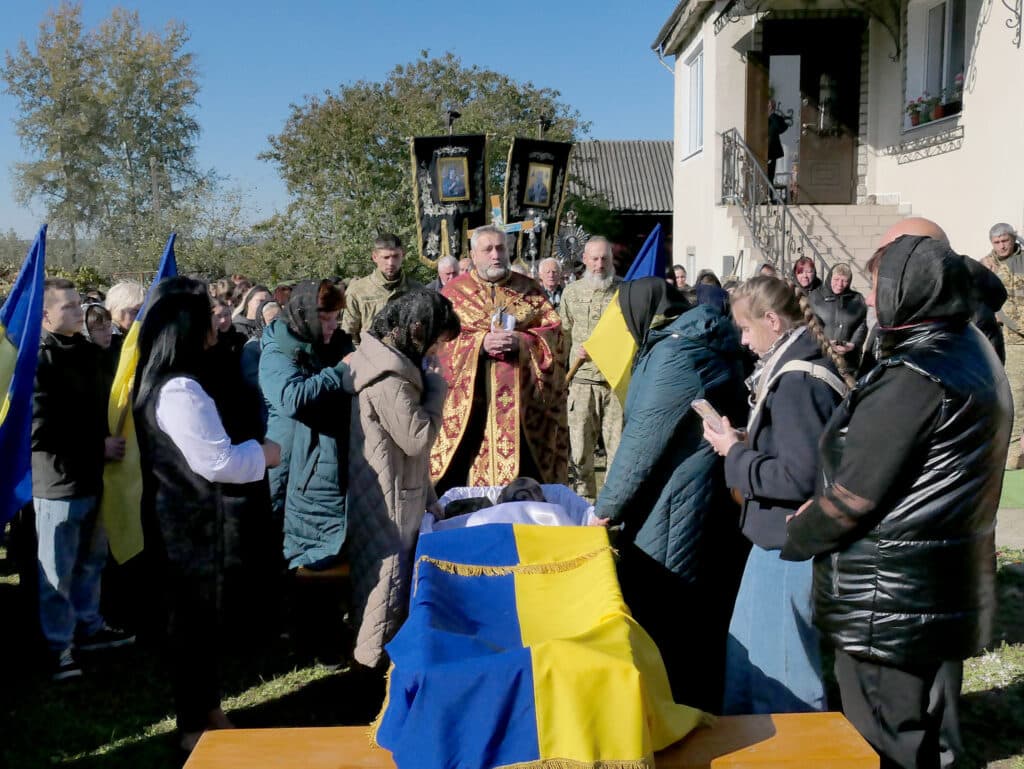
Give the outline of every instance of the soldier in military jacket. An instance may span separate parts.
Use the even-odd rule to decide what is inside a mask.
[[[389,300],[415,288],[423,288],[419,283],[407,277],[402,270],[405,252],[397,235],[384,233],[375,240],[371,258],[376,268],[369,274],[353,281],[348,287],[346,294],[346,305],[340,326],[350,336],[355,344],[359,344],[361,331],[368,328],[376,316]]]
[[[1024,427],[1024,254],[1013,227],[1005,223],[998,223],[991,227],[989,233],[992,251],[981,261],[999,277],[1006,289],[1007,298],[1002,310],[997,316],[1001,323],[1005,348],[1005,368],[1011,387],[1014,405],[1010,447],[1007,462],[1007,469],[1019,469],[1022,465],[1022,431]]]
[[[621,281],[614,273],[611,245],[604,237],[595,237],[588,242],[584,250],[583,260],[586,270],[581,279],[569,284],[563,291],[559,310],[564,328],[570,339],[568,364],[571,368],[578,359],[583,361],[569,385],[568,398],[568,418],[570,442],[570,478],[575,491],[591,500],[595,499],[597,491],[594,467],[594,457],[599,434],[603,437],[609,467],[619,443],[623,418],[621,405],[608,383],[583,349],[582,344],[590,335],[605,309],[614,296]]]

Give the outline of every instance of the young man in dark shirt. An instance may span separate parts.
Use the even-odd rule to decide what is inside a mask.
[[[33,500],[38,541],[40,627],[51,655],[52,673],[54,681],[79,676],[82,672],[72,653],[73,644],[83,651],[129,644],[135,639],[107,626],[99,611],[101,573],[107,557],[107,537],[98,518],[98,502],[102,489],[104,460],[121,460],[125,450],[124,438],[108,437],[106,421],[108,387],[100,350],[81,335],[83,316],[79,295],[70,280],[48,279],[45,285],[42,331],[34,397],[32,435]]]

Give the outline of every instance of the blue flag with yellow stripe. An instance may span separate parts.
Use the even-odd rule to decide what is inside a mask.
[[[124,437],[126,442],[125,455],[121,461],[106,463],[104,471],[104,492],[101,500],[100,513],[107,533],[112,555],[121,564],[141,552],[144,546],[141,519],[142,478],[140,455],[131,411],[132,407],[131,397],[138,360],[138,335],[154,289],[163,279],[177,276],[177,267],[174,246],[176,234],[172,233],[168,239],[155,276],[148,290],[142,306],[123,343],[108,405],[108,425],[111,435]]]
[[[664,238],[661,224],[657,223],[647,238],[624,278],[624,282],[644,277],[664,277],[664,257],[663,248]]]
[[[595,365],[601,372],[619,400],[624,406],[631,376],[632,366],[638,346],[629,331],[616,293],[605,309],[587,340],[582,345]],[[651,232],[623,280],[624,282],[647,277],[664,277],[664,256],[662,227],[659,222]]]
[[[35,372],[38,360],[44,297],[46,224],[42,226],[17,277],[10,294],[0,310],[0,392],[4,393],[0,409],[0,524],[10,520],[16,511],[31,501],[31,434]]]
[[[375,729],[376,743],[392,751],[398,769],[445,767],[452,769],[550,769],[554,767],[636,769],[653,768],[653,755],[709,720],[700,710],[674,703],[663,662],[653,641],[631,616],[622,598],[606,530],[601,527],[555,527],[513,524],[493,524],[421,535],[415,560],[409,617],[387,648],[392,661],[385,707]]]

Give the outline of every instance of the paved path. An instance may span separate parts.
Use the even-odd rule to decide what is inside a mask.
[[[996,544],[998,548],[1024,549],[1024,509],[1001,508],[998,512],[996,535]]]

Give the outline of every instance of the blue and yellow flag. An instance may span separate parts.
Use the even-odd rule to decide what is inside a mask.
[[[409,618],[387,648],[392,661],[386,704],[375,730],[377,744],[392,751],[398,768],[440,767],[466,769],[566,767],[611,767],[633,769],[653,766],[653,753],[674,743],[709,718],[701,711],[674,703],[662,659],[652,640],[631,617],[621,595],[606,531],[601,527],[554,527],[508,524],[492,524],[421,535],[417,552]]]
[[[168,239],[157,271],[142,306],[123,343],[108,405],[108,424],[111,435],[124,437],[126,441],[125,457],[120,461],[106,463],[104,473],[104,488],[100,509],[103,523],[106,529],[112,554],[120,564],[142,552],[144,542],[141,521],[142,476],[139,450],[133,421],[131,396],[138,359],[138,336],[154,287],[163,279],[178,275],[174,247],[176,234],[172,233]]]
[[[625,405],[631,374],[633,361],[637,351],[637,345],[627,327],[616,292],[592,331],[590,336],[582,345],[617,396],[621,404]],[[646,277],[662,277],[664,273],[663,235],[660,222],[649,235],[625,277],[623,282]]]
[[[31,440],[34,382],[38,358],[44,297],[46,224],[40,230],[15,281],[10,294],[0,309],[0,389],[4,394],[0,409],[0,525],[10,520],[19,509],[31,501]]]

